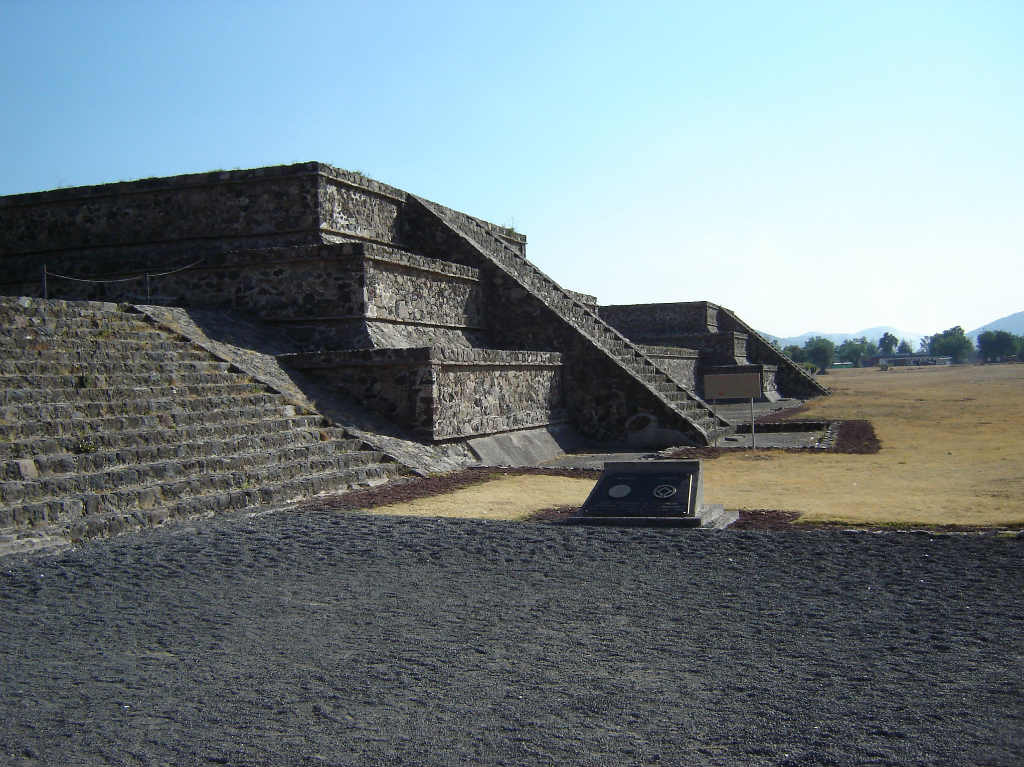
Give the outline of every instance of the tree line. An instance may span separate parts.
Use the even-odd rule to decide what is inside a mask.
[[[1001,362],[1014,357],[1024,359],[1024,335],[1019,336],[1002,330],[982,332],[977,338],[975,346],[967,336],[960,325],[920,339],[918,353],[951,357],[954,364],[971,361],[992,362]],[[864,337],[849,339],[836,346],[830,339],[819,336],[810,337],[803,346],[789,345],[781,350],[796,362],[824,370],[836,361],[847,362],[859,367],[867,360],[880,356],[890,356],[894,354],[911,354],[913,350],[909,342],[886,332],[876,343]]]

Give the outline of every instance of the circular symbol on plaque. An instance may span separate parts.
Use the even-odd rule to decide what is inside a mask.
[[[676,495],[678,491],[675,486],[668,484],[661,484],[654,487],[651,494],[656,498],[661,499],[667,499]]]
[[[607,492],[608,496],[612,498],[619,499],[626,497],[631,493],[631,486],[624,484],[616,484],[609,488]]]

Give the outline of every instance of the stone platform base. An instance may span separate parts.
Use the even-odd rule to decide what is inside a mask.
[[[508,432],[469,439],[468,445],[478,458],[481,466],[510,466],[515,467],[536,466],[564,456],[565,451],[577,448],[583,444],[583,438],[568,424],[554,424],[549,426]]]

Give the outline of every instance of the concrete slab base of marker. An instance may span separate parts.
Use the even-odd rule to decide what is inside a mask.
[[[739,514],[725,512],[722,505],[704,505],[701,465],[700,460],[666,460],[662,461],[623,461],[606,463],[602,475],[580,510],[561,522],[570,525],[689,528],[722,528],[735,521]]]
[[[739,519],[739,512],[734,510],[725,510],[721,504],[705,505],[698,515],[701,521],[700,527],[706,529],[725,529]]]

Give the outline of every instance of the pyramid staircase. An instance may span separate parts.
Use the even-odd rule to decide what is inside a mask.
[[[655,364],[641,349],[599,317],[596,310],[560,286],[484,225],[471,217],[410,194],[411,200],[420,205],[423,210],[467,245],[553,311],[563,322],[587,341],[591,347],[601,351],[616,364],[618,368],[645,387],[668,408],[684,420],[697,440],[706,445],[714,444],[718,438],[734,431],[734,427],[692,391],[681,386]]]
[[[271,504],[279,505],[314,496],[382,483],[404,472],[402,466],[314,413],[302,412],[285,397],[241,373],[230,364],[115,304],[0,297],[0,554],[64,545],[70,541],[159,524],[169,518],[188,517]]]

